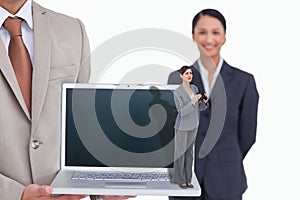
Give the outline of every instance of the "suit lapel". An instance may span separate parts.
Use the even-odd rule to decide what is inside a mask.
[[[227,109],[227,104],[226,87],[229,83],[232,77],[232,70],[224,60],[224,62],[222,68],[219,75],[218,76],[214,86],[212,90],[211,97],[211,110],[210,123],[207,132],[200,149],[198,154],[199,158],[204,158],[213,148],[217,142],[223,130],[224,125],[226,117]]]
[[[4,76],[8,83],[8,84],[12,90],[12,91],[23,110],[29,120],[31,120],[30,115],[27,108],[24,100],[19,86],[12,66],[8,56],[7,51],[1,39],[0,40],[0,70]]]
[[[228,85],[232,78],[232,68],[224,61],[223,65],[222,66],[221,70],[217,78],[216,83],[218,82],[218,84],[215,84],[212,90],[211,94],[212,98],[217,95],[219,94],[221,88],[222,90],[223,88],[224,87],[220,85],[222,84],[222,85],[226,86]]]
[[[33,3],[33,13],[34,35],[34,58],[33,81],[32,86],[33,84],[32,97],[32,131],[34,131],[39,119],[44,102],[47,91],[49,78],[50,66],[51,41],[49,33],[48,19],[47,14],[45,9],[44,9],[34,2]]]

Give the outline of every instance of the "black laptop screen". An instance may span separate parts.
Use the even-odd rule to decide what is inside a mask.
[[[65,163],[66,166],[115,167],[172,167],[174,157],[173,153],[174,145],[174,127],[175,119],[177,114],[172,90],[160,89],[156,87],[152,87],[149,89],[107,89],[99,88],[95,89],[89,88],[68,88],[66,91],[65,126]]]

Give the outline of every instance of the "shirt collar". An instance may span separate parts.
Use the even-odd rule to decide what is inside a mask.
[[[0,5],[0,22],[1,28],[5,20],[8,16],[11,16],[11,14],[6,10],[2,7]]]
[[[10,13],[2,7],[0,5],[0,23],[1,27],[7,17],[19,17],[23,19],[31,29],[33,29],[33,25],[32,8],[32,0],[27,0],[25,3],[18,12],[14,15]]]
[[[206,77],[208,76],[208,72],[206,68],[204,66],[200,58],[198,60],[198,64],[200,68],[200,72],[202,76]],[[222,67],[224,61],[222,57],[221,56],[218,64],[218,65],[214,74],[214,77],[217,77]]]

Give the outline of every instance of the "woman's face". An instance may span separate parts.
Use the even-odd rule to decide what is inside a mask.
[[[193,77],[192,70],[191,69],[187,69],[182,75],[181,73],[181,77],[184,82],[190,83]]]
[[[206,15],[202,16],[201,16],[194,29],[193,38],[193,39],[197,44],[197,45],[202,47],[206,50],[208,54],[214,61],[219,60],[221,47],[222,47],[226,40],[226,36],[224,28],[221,22],[216,18]]]

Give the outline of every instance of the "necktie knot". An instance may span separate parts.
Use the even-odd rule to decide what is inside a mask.
[[[17,36],[21,36],[22,34],[21,29],[21,25],[22,19],[18,18],[14,18],[8,17],[3,24],[3,25],[8,31],[10,33],[11,37]]]

